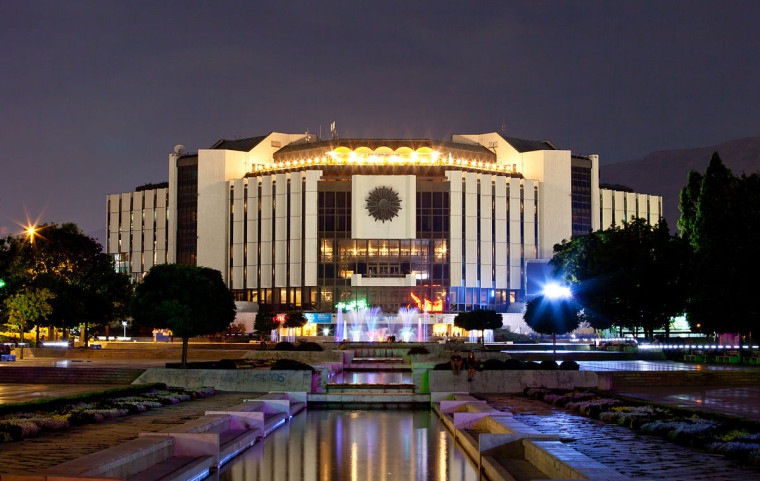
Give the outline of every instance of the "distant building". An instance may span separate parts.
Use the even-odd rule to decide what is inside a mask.
[[[387,312],[427,303],[428,312],[452,313],[480,308],[520,312],[526,295],[528,262],[550,260],[555,243],[640,216],[655,224],[662,215],[662,197],[600,189],[597,155],[580,155],[555,147],[551,142],[517,139],[496,134],[454,135],[449,142],[420,139],[318,139],[312,134],[275,133],[239,140],[222,140],[196,153],[175,152],[169,155],[169,182],[107,197],[107,252],[114,256],[119,268],[139,278],[157,263],[185,263],[218,269],[239,301],[267,303],[279,311],[298,309],[320,313],[334,313],[337,304],[362,300]]]

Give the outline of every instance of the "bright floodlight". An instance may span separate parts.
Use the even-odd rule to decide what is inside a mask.
[[[569,287],[560,285],[555,283],[551,283],[544,286],[543,292],[544,296],[550,299],[566,299],[571,297],[571,292]]]

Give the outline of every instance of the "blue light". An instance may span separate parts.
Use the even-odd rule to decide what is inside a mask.
[[[556,283],[549,283],[544,286],[543,293],[544,296],[549,299],[567,299],[572,297],[571,289],[567,286],[560,285]]]

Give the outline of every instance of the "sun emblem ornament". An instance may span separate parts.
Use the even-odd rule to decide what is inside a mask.
[[[392,188],[384,186],[379,186],[372,190],[367,196],[365,206],[371,217],[378,221],[386,222],[391,220],[395,217],[397,217],[401,207],[401,200],[397,192]]]

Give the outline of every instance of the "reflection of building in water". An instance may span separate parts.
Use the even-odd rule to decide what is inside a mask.
[[[155,264],[170,262],[194,264],[218,269],[238,300],[270,304],[278,313],[294,309],[333,314],[337,304],[363,300],[387,313],[419,305],[430,312],[454,313],[483,307],[503,312],[520,312],[525,299],[529,263],[549,260],[555,243],[638,216],[655,223],[661,215],[661,197],[603,189],[599,187],[598,157],[561,150],[548,141],[533,141],[492,134],[452,136],[451,141],[379,139],[317,139],[314,135],[274,133],[259,137],[220,141],[195,153],[184,153],[180,145],[169,157],[169,183],[145,186],[134,192],[108,195],[107,249],[121,269],[140,277]]]
[[[310,410],[291,419],[288,425],[278,429],[235,459],[220,474],[220,481],[277,481],[286,479],[325,480],[433,479],[443,481],[478,480],[477,469],[470,461],[464,451],[457,448],[454,440],[433,413],[427,410],[394,411],[390,410]]]

